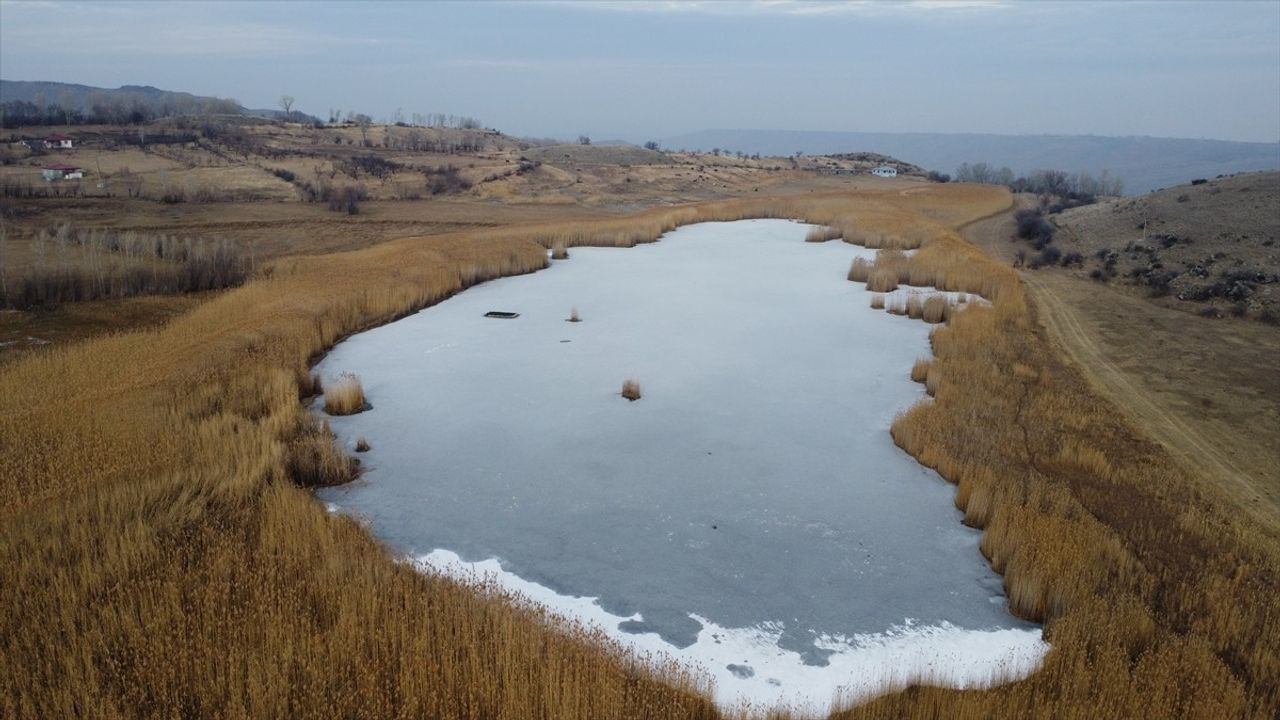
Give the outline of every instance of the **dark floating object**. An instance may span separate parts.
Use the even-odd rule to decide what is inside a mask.
[[[490,311],[486,313],[484,317],[506,319],[513,319],[519,317],[519,313],[515,312],[501,311]]]

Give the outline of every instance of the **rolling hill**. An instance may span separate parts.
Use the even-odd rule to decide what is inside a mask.
[[[931,170],[952,174],[961,163],[983,162],[996,166],[1008,166],[1017,174],[1048,168],[1096,174],[1104,169],[1124,180],[1126,193],[1139,194],[1204,178],[1249,171],[1280,170],[1280,143],[1253,143],[1212,140],[1141,137],[1108,137],[1088,135],[1027,135],[836,132],[719,129],[703,131],[662,139],[665,148],[709,149],[716,147],[768,155],[827,154],[867,150],[888,154]]]

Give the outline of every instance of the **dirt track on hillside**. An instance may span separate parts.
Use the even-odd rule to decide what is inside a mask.
[[[1123,296],[1095,283],[1085,283],[1052,270],[1024,271],[1023,278],[1037,304],[1038,316],[1056,345],[1082,370],[1093,386],[1129,416],[1133,424],[1166,448],[1182,466],[1231,498],[1269,527],[1280,517],[1280,449],[1280,406],[1266,389],[1280,380],[1270,360],[1275,348],[1253,346],[1242,355],[1241,344],[1255,343],[1259,334],[1239,338],[1234,333],[1255,331],[1252,325],[1231,325],[1165,309],[1140,299]],[[972,223],[960,230],[965,237],[995,256],[1010,261],[1018,246],[1008,241],[1013,224],[1010,213]]]

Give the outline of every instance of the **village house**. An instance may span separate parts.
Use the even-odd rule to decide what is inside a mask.
[[[897,177],[897,172],[896,168],[885,166],[879,166],[871,170],[871,174],[880,177]]]
[[[64,134],[54,133],[44,139],[44,147],[47,149],[73,149],[73,138]]]
[[[77,166],[58,163],[45,166],[42,170],[42,174],[46,181],[50,182],[67,179],[79,179],[83,178],[83,170]]]

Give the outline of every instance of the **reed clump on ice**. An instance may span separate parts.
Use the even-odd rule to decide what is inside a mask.
[[[327,383],[324,387],[324,411],[331,415],[350,415],[363,411],[366,406],[366,400],[359,377],[351,373],[341,373],[338,378]]]
[[[840,239],[844,234],[842,230],[828,226],[815,227],[808,231],[805,238],[805,242],[826,242],[831,240]]]
[[[891,432],[896,443],[953,483],[966,522],[983,529],[981,550],[1003,577],[1013,613],[1045,623],[1053,648],[1039,673],[989,691],[913,687],[838,714],[842,718],[983,717],[1274,717],[1280,704],[1280,560],[1273,535],[1250,524],[1181,471],[1161,448],[1143,439],[1047,344],[1018,276],[965,243],[949,228],[1002,209],[1010,197],[998,188],[949,183],[909,194],[880,192],[743,200],[661,209],[599,221],[514,227],[389,242],[349,253],[273,260],[272,274],[221,294],[162,327],[114,335],[24,358],[0,370],[0,456],[6,459],[0,478],[0,715],[7,717],[109,717],[169,714],[179,707],[198,715],[392,717],[719,718],[706,677],[683,667],[631,655],[587,628],[551,616],[494,588],[420,573],[395,558],[356,521],[326,512],[305,487],[343,463],[308,455],[326,435],[297,400],[312,392],[309,362],[339,339],[444,299],[479,281],[546,268],[551,244],[621,246],[649,242],[683,223],[786,216],[834,227],[860,228],[874,244],[899,243],[919,248],[905,263],[939,289],[980,294],[992,304],[972,306],[935,330],[927,381],[936,396],[899,416]]]

